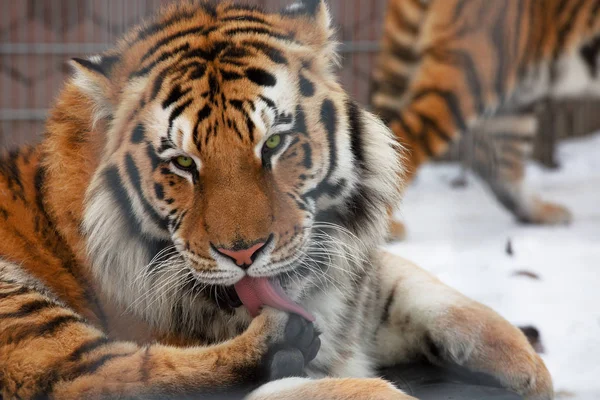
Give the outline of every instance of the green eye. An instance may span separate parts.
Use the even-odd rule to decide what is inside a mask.
[[[191,157],[183,156],[179,156],[174,159],[174,165],[181,169],[187,170],[191,169],[194,165],[194,161]]]
[[[281,135],[275,134],[277,135],[273,135],[268,138],[265,144],[266,147],[271,150],[276,149],[281,143]]]

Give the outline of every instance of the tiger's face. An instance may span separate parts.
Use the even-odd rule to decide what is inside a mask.
[[[126,135],[114,155],[125,168],[128,180],[140,182],[134,188],[147,202],[148,230],[167,232],[170,240],[204,283],[232,285],[246,274],[258,277],[276,275],[293,268],[307,242],[316,211],[316,192],[329,171],[331,144],[327,138],[337,135],[337,107],[329,91],[337,87],[311,69],[311,58],[275,47],[271,44],[226,37],[216,32],[205,38],[186,40],[192,54],[199,49],[205,54],[200,58],[189,56],[175,57],[167,66],[169,74],[159,83],[161,69],[148,79],[144,92],[155,89],[138,115],[127,122]],[[300,88],[300,79],[312,88],[309,97]],[[232,21],[222,24],[224,31],[236,26]]]
[[[74,84],[97,104],[97,120],[105,120],[107,138],[103,159],[88,189],[84,222],[90,256],[100,279],[114,286],[107,265],[120,264],[119,280],[144,280],[170,270],[172,275],[182,271],[204,285],[231,286],[247,275],[254,277],[282,276],[299,270],[303,260],[315,247],[315,224],[344,224],[356,231],[385,220],[385,208],[397,187],[398,162],[386,127],[351,102],[337,84],[332,69],[335,59],[326,5],[320,1],[306,1],[294,5],[282,14],[268,14],[255,9],[224,4],[173,7],[134,31],[115,50],[99,57],[74,61],[77,72]]]

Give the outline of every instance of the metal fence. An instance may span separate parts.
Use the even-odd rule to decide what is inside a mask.
[[[71,57],[97,53],[106,50],[132,25],[138,22],[145,16],[153,14],[161,5],[171,2],[166,0],[0,0],[0,147],[8,147],[36,140],[43,133],[43,123],[48,108],[70,72],[66,62]],[[342,55],[341,78],[347,90],[361,102],[366,102],[368,93],[369,72],[373,63],[381,31],[381,23],[385,9],[386,0],[330,0],[329,4],[332,12]],[[249,0],[244,3],[257,4],[272,10],[291,4],[294,0]]]
[[[48,108],[70,72],[65,61],[72,57],[96,53],[106,50],[132,25],[156,11],[160,6],[174,0],[0,0],[0,148],[36,141],[43,132],[43,124]],[[341,82],[349,93],[361,103],[366,104],[368,99],[369,77],[375,59],[387,0],[328,0],[337,32],[342,60],[340,70]],[[536,158],[550,166],[554,165],[554,142],[563,137],[583,134],[600,128],[600,114],[596,112],[600,104],[595,101],[569,101],[557,103],[543,102],[537,109],[544,130],[536,145]],[[272,11],[290,4],[295,0],[246,0],[245,3],[256,4]]]

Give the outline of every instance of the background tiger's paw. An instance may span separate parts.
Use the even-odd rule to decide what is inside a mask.
[[[319,337],[320,333],[315,329],[314,324],[295,314],[289,314],[287,321],[280,335],[276,335],[274,341],[269,345],[269,349],[263,361],[263,366],[266,375],[269,381],[290,377],[298,377],[305,376],[304,367],[315,358],[320,348],[321,343]]]
[[[559,204],[542,201],[538,201],[530,214],[520,218],[522,222],[527,223],[543,225],[567,225],[571,223],[573,218],[572,214],[569,209]]]

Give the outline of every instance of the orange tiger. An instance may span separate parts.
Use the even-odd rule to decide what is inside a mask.
[[[452,362],[493,375],[508,387],[532,399],[548,400],[553,397],[551,376],[522,333],[491,310],[459,294],[409,262],[377,250],[386,233],[388,208],[399,200],[400,157],[391,133],[376,117],[360,108],[342,91],[333,72],[336,59],[327,6],[321,1],[297,2],[278,14],[229,3],[186,3],[169,7],[134,29],[113,49],[100,55],[72,60],[74,72],[50,112],[42,144],[7,154],[0,163],[0,395],[5,399],[173,398],[243,396],[253,399],[413,399],[376,375],[376,367],[424,356],[435,363]]]
[[[484,179],[500,203],[523,222],[541,224],[563,224],[572,221],[571,213],[563,206],[545,201],[530,193],[524,183],[524,162],[532,153],[533,141],[538,130],[535,116],[526,111],[533,102],[543,99],[569,96],[598,95],[600,88],[598,63],[600,47],[600,2],[596,0],[391,0],[386,14],[382,47],[374,73],[371,101],[374,111],[382,117],[408,151],[408,174],[412,175],[423,162],[448,150],[450,144],[466,131],[473,135],[471,150],[472,165],[476,173]],[[403,235],[402,224],[394,220],[391,236],[397,238]]]

